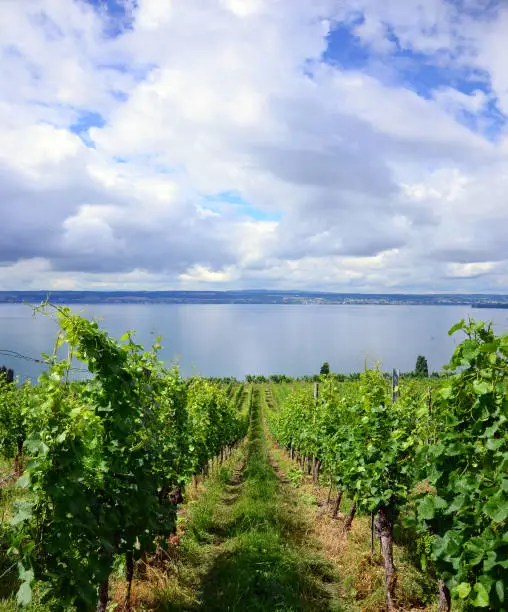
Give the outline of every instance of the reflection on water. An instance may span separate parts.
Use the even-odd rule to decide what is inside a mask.
[[[199,373],[206,376],[234,376],[241,378],[247,374],[285,373],[289,375],[317,374],[322,363],[327,360],[334,371],[347,373],[361,370],[366,362],[381,361],[383,369],[400,368],[403,372],[413,369],[418,354],[426,355],[431,370],[437,370],[447,363],[460,336],[449,337],[447,331],[454,323],[467,316],[492,320],[500,330],[508,328],[508,310],[472,310],[465,307],[430,306],[282,305],[240,305],[95,304],[91,306],[79,306],[76,310],[89,316],[100,317],[102,326],[118,338],[128,329],[136,330],[136,341],[149,346],[158,334],[163,336],[161,357],[168,362],[179,360],[184,374]],[[0,304],[0,350],[12,350],[34,357],[53,351],[57,325],[51,320],[40,315],[33,319],[30,307],[18,304]],[[38,377],[40,365],[0,354],[0,365],[11,366],[20,377]]]

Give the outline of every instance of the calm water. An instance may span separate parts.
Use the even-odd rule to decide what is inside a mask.
[[[493,321],[499,331],[508,329],[508,310],[472,310],[465,307],[424,306],[219,305],[110,304],[76,307],[88,316],[102,317],[101,325],[118,338],[128,329],[137,330],[136,340],[145,345],[151,344],[157,335],[163,336],[162,358],[169,362],[178,359],[184,374],[199,373],[205,376],[234,376],[241,378],[248,373],[257,374],[285,373],[293,376],[317,373],[321,364],[328,360],[333,371],[348,373],[361,370],[366,358],[371,363],[378,359],[386,371],[396,366],[404,372],[413,369],[418,354],[426,355],[431,370],[437,370],[448,361],[459,338],[447,336],[447,331],[455,323],[468,315]],[[0,304],[0,350],[13,350],[28,356],[39,357],[44,352],[52,352],[56,331],[56,323],[40,315],[34,319],[29,306]],[[39,376],[41,365],[0,354],[0,364],[12,367],[21,378]]]

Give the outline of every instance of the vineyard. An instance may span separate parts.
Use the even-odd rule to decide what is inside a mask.
[[[488,324],[462,321],[450,331],[459,337],[457,347],[441,378],[402,378],[395,389],[379,369],[366,370],[354,381],[323,373],[315,383],[288,379],[235,381],[182,378],[177,368],[167,369],[158,357],[159,340],[148,350],[137,344],[131,331],[118,341],[65,307],[43,305],[39,312],[56,320],[60,329],[53,353],[44,356],[48,367],[36,385],[16,385],[0,375],[0,610],[107,610],[111,609],[168,610],[432,610],[508,610],[508,376],[508,336],[496,336]],[[80,383],[71,379],[77,362],[92,375]]]

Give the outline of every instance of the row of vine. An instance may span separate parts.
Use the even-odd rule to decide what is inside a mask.
[[[363,511],[375,517],[373,526],[379,538],[385,567],[387,610],[395,610],[396,571],[392,553],[394,524],[400,520],[431,542],[430,560],[424,556],[423,561],[431,563],[439,579],[440,610],[450,610],[451,599],[459,599],[466,608],[508,609],[508,597],[504,589],[508,583],[508,335],[496,336],[491,327],[482,322],[462,321],[449,332],[462,331],[466,337],[456,348],[444,377],[432,392],[434,400],[430,402],[430,392],[417,385],[403,389],[398,401],[392,404],[386,380],[378,370],[365,370],[359,383],[339,383],[331,377],[322,377],[318,399],[308,386],[294,391],[282,401],[280,410],[268,414],[272,432],[279,442],[313,469],[316,479],[319,472],[328,474],[338,490],[334,511],[336,515],[343,491],[353,500],[352,511],[344,527],[347,532],[356,511]]]
[[[37,385],[20,387],[0,381],[0,456],[17,458],[18,465],[26,455],[25,469],[17,484],[27,492],[16,505],[9,529],[12,557],[18,563],[20,583],[17,599],[20,606],[30,603],[34,584],[61,609],[106,610],[109,590],[108,579],[118,558],[124,558],[128,585],[126,602],[127,606],[135,560],[160,547],[175,529],[177,503],[181,502],[184,488],[193,477],[206,472],[210,461],[227,454],[246,433],[247,415],[238,413],[240,391],[225,388],[219,384],[199,378],[184,380],[176,368],[166,369],[158,357],[159,339],[148,352],[135,341],[131,331],[118,341],[108,335],[97,323],[74,314],[67,308],[44,305],[39,310],[55,319],[60,329],[54,353],[45,356],[48,368],[41,376]],[[82,382],[71,382],[70,375],[75,359],[85,363],[91,378]],[[58,357],[66,349],[65,359]]]

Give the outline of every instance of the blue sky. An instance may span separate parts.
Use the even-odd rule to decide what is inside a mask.
[[[5,17],[11,25],[0,47],[0,79],[11,84],[0,95],[0,214],[9,211],[9,222],[0,229],[0,288],[265,288],[349,291],[508,291],[508,256],[504,230],[508,225],[508,154],[506,122],[508,111],[508,68],[502,54],[508,22],[508,4],[486,0],[323,0],[318,4],[303,0],[185,0],[87,0],[16,2],[5,3]]]
[[[371,75],[390,85],[398,85],[409,89],[425,99],[433,99],[435,94],[444,88],[450,88],[469,96],[480,90],[490,99],[480,113],[472,113],[465,111],[458,113],[457,119],[472,130],[480,132],[494,140],[502,133],[506,118],[499,108],[496,97],[491,85],[489,73],[476,67],[452,61],[445,50],[432,54],[419,52],[404,46],[390,27],[386,25],[386,40],[393,44],[388,53],[378,53],[356,35],[355,29],[365,22],[365,16],[360,14],[345,22],[339,23],[332,28],[327,39],[327,47],[323,54],[323,61],[342,70],[357,71]],[[478,9],[472,14],[486,14]],[[454,2],[459,7],[461,2]],[[492,8],[497,3],[491,2]]]
[[[89,4],[96,9],[103,18],[103,26],[105,34],[109,37],[113,38],[121,35],[127,30],[132,28],[133,24],[133,17],[132,10],[136,8],[137,4],[135,0],[132,2],[125,2],[122,0],[84,0]]]

